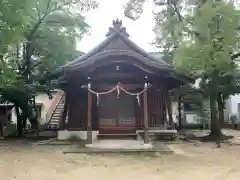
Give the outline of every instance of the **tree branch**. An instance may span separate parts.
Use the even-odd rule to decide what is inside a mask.
[[[43,61],[40,61],[38,62],[33,65],[32,66],[31,68],[33,69],[43,63],[41,62]]]
[[[27,37],[28,40],[31,40],[33,36],[36,32],[39,27],[43,22],[46,17],[50,14],[56,11],[61,9],[62,8],[71,4],[75,4],[79,2],[79,0],[74,1],[70,1],[66,3],[61,4],[63,5],[56,6],[58,7],[51,9],[53,10],[49,10],[50,8],[51,0],[49,0],[47,4],[47,6],[45,14],[41,17],[32,30]]]
[[[47,7],[46,5],[47,9],[46,7],[46,13],[49,11],[51,0],[48,0]]]
[[[239,57],[240,57],[240,52],[236,53],[231,55],[231,59],[233,60]]]
[[[172,4],[171,8],[173,9],[177,16],[179,21],[182,22],[183,22],[183,17],[179,11],[178,12],[177,6],[177,2],[179,1],[174,2],[176,3],[171,2],[171,6]],[[169,3],[168,5],[170,5]]]
[[[38,3],[36,9],[37,10],[38,18],[39,21],[41,18],[40,10],[38,6]]]

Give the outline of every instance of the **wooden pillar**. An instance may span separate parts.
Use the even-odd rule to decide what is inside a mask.
[[[150,142],[149,138],[148,125],[148,108],[147,95],[148,91],[146,90],[143,94],[143,100],[144,116],[144,124],[143,122],[144,126],[144,144],[148,144]],[[146,87],[147,89],[148,85],[146,82],[144,85],[145,89]]]
[[[182,97],[183,96],[179,95],[178,100],[178,110],[179,114],[178,117],[179,127],[177,128],[182,129],[182,110],[181,106],[182,102]]]
[[[169,119],[170,127],[171,128],[173,128],[173,124],[172,109],[172,104],[170,94],[171,93],[167,92],[167,103],[166,101],[167,105],[167,110]]]
[[[0,120],[1,121],[0,124],[0,139],[3,139],[4,137],[4,123]]]
[[[200,111],[201,125],[201,129],[204,129],[205,127],[204,112],[204,97],[202,93],[201,94],[201,98],[200,107]]]
[[[92,96],[91,92],[88,91],[88,107],[87,112],[88,110],[87,119],[87,142],[88,144],[92,144]],[[91,88],[91,84],[89,82],[88,87],[89,88]]]
[[[0,115],[0,139],[4,139],[4,128],[5,124],[7,121],[7,115],[6,117],[7,111],[7,107],[3,107],[1,110]]]

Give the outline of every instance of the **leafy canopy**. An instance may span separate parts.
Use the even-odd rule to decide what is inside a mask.
[[[73,59],[81,53],[76,50],[76,41],[81,39],[88,32],[90,27],[87,23],[84,16],[85,12],[91,9],[97,8],[97,3],[93,0],[16,0],[1,0],[0,5],[0,89],[1,98],[14,103],[16,107],[21,109],[21,116],[24,123],[27,117],[32,120],[33,110],[35,102],[34,98],[39,91],[45,91],[50,89],[51,87],[48,82],[42,81],[43,77],[48,73],[54,70],[68,61]]]
[[[195,11],[192,16],[188,15],[187,19],[191,21],[185,21],[185,26],[190,27],[195,33],[195,35],[183,41],[179,47],[176,51],[174,56],[176,68],[182,70],[189,72],[193,71],[207,75],[217,72],[220,76],[226,73],[235,69],[235,63],[231,60],[231,55],[237,45],[239,39],[238,30],[240,14],[239,13],[232,4],[220,2],[208,1]]]

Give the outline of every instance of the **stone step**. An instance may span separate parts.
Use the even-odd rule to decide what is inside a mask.
[[[56,107],[55,112],[57,111],[61,111],[61,112],[65,109],[61,108],[57,108]]]
[[[49,125],[58,125],[60,123],[58,122],[53,122],[49,123]]]
[[[138,134],[134,133],[129,134],[125,134],[121,133],[122,134],[98,134],[97,138],[100,140],[101,139],[137,139]]]
[[[53,119],[49,122],[59,122],[60,121],[60,117],[59,119]]]
[[[63,114],[61,113],[55,113],[51,116],[53,117],[54,116],[61,116]]]
[[[58,128],[58,125],[59,127],[61,117],[64,110],[65,99],[64,95],[60,100],[53,113],[50,121],[48,124],[50,128]]]
[[[60,111],[56,111],[52,114],[62,114],[64,112]]]
[[[51,119],[57,119],[61,118],[61,115],[54,114]]]
[[[51,122],[58,121],[60,121],[60,118],[54,118],[56,119],[52,119]]]
[[[64,109],[64,105],[59,105],[55,108],[57,109],[62,108],[60,109]]]

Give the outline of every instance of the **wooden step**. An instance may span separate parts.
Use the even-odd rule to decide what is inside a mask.
[[[166,132],[162,131],[164,132],[149,132],[150,137],[154,138],[152,139],[161,140],[175,140],[177,136],[177,132],[169,130],[170,131],[166,130]],[[144,137],[144,133],[143,131],[138,133],[140,137],[141,136],[143,139]]]
[[[104,129],[100,128],[99,130],[99,134],[134,134],[136,133],[136,129],[128,129],[116,128],[111,128],[113,129],[109,128],[106,129],[105,127]]]
[[[115,134],[108,134],[110,133],[106,134],[101,134],[103,133],[99,134],[98,135],[97,137],[99,140],[104,139],[137,139],[138,134],[134,133],[129,133],[131,134],[127,133],[125,134],[121,133],[119,134],[113,133]]]

